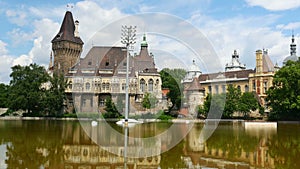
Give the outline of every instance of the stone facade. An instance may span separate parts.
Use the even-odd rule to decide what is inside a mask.
[[[79,22],[77,21],[73,22],[73,17],[71,12],[67,11],[64,18],[60,29],[57,35],[53,38],[52,43],[52,49],[54,56],[54,62],[53,67],[54,73],[58,73],[67,74],[69,69],[70,68],[76,64],[79,60],[83,45],[83,41],[82,41],[77,33],[74,34],[75,30],[78,30],[78,26]]]
[[[277,65],[274,66],[268,54],[268,50],[256,50],[256,69],[246,69],[244,64],[240,63],[236,50],[232,56],[232,60],[230,64],[226,64],[225,72],[202,74],[200,70],[195,71],[201,75],[199,75],[194,71],[188,70],[187,75],[182,82],[184,86],[184,90],[186,102],[187,107],[198,105],[202,105],[205,97],[209,94],[217,94],[226,93],[228,85],[232,85],[240,89],[242,93],[247,92],[253,92],[257,95],[258,100],[262,106],[266,105],[265,99],[267,95],[266,96],[266,92],[272,85],[273,77],[275,73],[279,68]],[[189,94],[189,88],[193,86],[195,92],[196,90],[194,82],[197,80],[198,82],[198,93],[199,97],[194,97],[194,99],[191,99]],[[189,80],[191,74],[196,75],[192,78],[197,78],[193,81]],[[195,114],[194,111],[189,109],[189,115]]]
[[[125,97],[126,83],[126,65],[129,64],[129,98],[130,104],[129,111],[131,114],[139,112],[145,112],[146,110],[142,108],[141,103],[146,93],[153,95],[158,101],[155,108],[150,111],[155,112],[162,109],[167,109],[166,105],[162,97],[161,78],[155,66],[154,58],[153,54],[148,52],[148,45],[146,39],[146,35],[144,35],[141,45],[140,53],[133,56],[129,55],[129,63],[126,64],[127,52],[125,47],[109,46],[93,46],[84,58],[80,58],[83,42],[80,38],[78,32],[78,21],[73,22],[72,14],[68,11],[65,16],[59,32],[52,41],[52,46],[54,57],[54,63],[51,69],[54,73],[60,73],[64,75],[69,85],[66,90],[68,100],[66,106],[69,112],[74,106],[78,112],[104,112],[105,100],[110,97],[115,104],[123,104],[120,106],[116,106],[120,109],[119,112],[124,112]]]

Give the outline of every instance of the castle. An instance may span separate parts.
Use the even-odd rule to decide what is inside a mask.
[[[225,72],[202,74],[201,71],[194,61],[190,69],[185,77],[182,81],[182,83],[184,86],[184,96],[186,99],[185,108],[186,110],[183,109],[182,112],[189,112],[189,115],[195,116],[197,113],[196,107],[203,104],[205,97],[209,94],[215,94],[226,93],[228,85],[232,85],[238,88],[242,93],[247,92],[253,92],[261,105],[267,108],[266,105],[267,90],[273,85],[273,77],[276,71],[280,69],[280,68],[277,64],[273,64],[266,49],[260,50],[260,49],[255,52],[256,61],[256,65],[255,69],[246,69],[246,65],[241,63],[239,59],[239,56],[236,50],[233,51],[231,62],[225,65]],[[296,53],[296,46],[295,42],[294,35],[292,35],[292,42],[290,45],[290,55],[284,59],[283,64],[284,66],[289,60],[294,61],[300,60]],[[253,116],[259,116],[259,113]]]
[[[79,23],[76,19],[75,23],[71,11],[66,11],[61,27],[59,31],[52,41],[52,49],[54,60],[52,64],[52,54],[50,60],[49,69],[52,73],[63,74],[68,84],[65,91],[67,95],[67,100],[66,104],[67,110],[72,111],[74,105],[78,112],[103,112],[105,105],[105,100],[110,97],[115,103],[120,100],[120,104],[125,104],[124,100],[126,85],[126,65],[129,64],[129,85],[128,85],[130,108],[130,113],[136,113],[143,112],[146,110],[140,105],[145,94],[149,93],[157,99],[156,107],[163,109],[167,109],[166,102],[162,97],[161,78],[155,66],[154,58],[153,54],[148,52],[148,45],[145,34],[141,43],[140,53],[133,56],[129,56],[129,63],[125,63],[127,54],[126,47],[110,46],[93,46],[88,52],[84,58],[80,57],[84,44],[79,35],[78,29]],[[123,112],[124,108],[120,108],[119,112]],[[159,111],[155,109],[150,111]]]

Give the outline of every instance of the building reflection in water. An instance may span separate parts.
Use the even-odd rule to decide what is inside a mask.
[[[63,131],[63,136],[65,139],[65,143],[63,146],[64,154],[65,168],[75,169],[76,168],[84,169],[103,168],[124,168],[124,162],[127,168],[158,168],[161,161],[161,153],[169,149],[175,140],[182,141],[176,137],[183,137],[182,135],[186,132],[187,128],[191,128],[193,126],[185,123],[172,125],[168,123],[157,125],[156,123],[140,124],[137,125],[128,129],[127,145],[125,149],[124,145],[125,141],[124,128],[116,126],[112,123],[108,124],[104,122],[99,123],[97,127],[92,127],[89,122],[81,122],[81,125],[71,126],[66,126]],[[124,158],[125,150],[128,157]],[[168,130],[174,130],[171,132],[165,132]]]
[[[186,139],[187,144],[184,149],[184,155],[182,158],[188,167],[208,167],[225,169],[230,168],[236,169],[265,168],[275,168],[274,160],[275,159],[271,157],[267,143],[272,136],[277,134],[277,128],[250,128],[245,130],[242,123],[230,123],[228,124],[223,124],[219,125],[217,129],[214,133],[204,144],[199,141],[199,137],[201,130],[199,125],[196,125],[191,131]]]
[[[173,148],[168,151],[169,145],[177,135],[170,135],[141,142],[136,142],[130,138],[152,138],[151,136],[163,133],[170,128],[171,124],[167,123],[150,123],[137,126],[128,130],[128,149],[126,161],[124,158],[124,145],[125,141],[123,133],[125,130],[121,127],[110,125],[124,138],[119,138],[115,133],[111,132],[100,124],[96,127],[91,127],[83,126],[79,122],[53,121],[6,121],[4,122],[0,121],[0,141],[1,145],[6,145],[6,158],[5,160],[6,168],[35,168],[58,169],[62,168],[71,169],[114,169],[127,167],[128,169],[187,168],[191,169],[199,167],[204,168],[206,167],[224,169],[279,168],[277,167],[290,168],[297,168],[300,164],[298,158],[300,154],[299,150],[294,148],[300,146],[299,126],[291,125],[285,125],[281,126],[277,129],[267,128],[262,129],[260,128],[245,129],[242,123],[221,123],[213,134],[206,142],[202,143],[199,140],[200,133],[203,128],[203,124],[195,124],[188,135],[178,144]],[[186,124],[177,124],[177,133],[181,133],[189,126]],[[91,138],[85,133],[89,131],[93,138]],[[100,147],[95,141],[102,142]],[[147,154],[150,155],[152,152],[152,156],[141,156]],[[135,157],[136,154],[141,154],[140,157]],[[148,147],[156,147],[151,149]]]

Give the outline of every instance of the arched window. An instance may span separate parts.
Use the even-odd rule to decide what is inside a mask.
[[[153,83],[154,83],[153,79],[150,79],[148,82],[148,91],[151,92],[153,91]]]
[[[102,84],[102,90],[105,90],[105,86],[106,86],[104,82]]]
[[[72,81],[70,81],[69,84],[69,89],[72,89]]]
[[[110,90],[110,83],[106,83],[106,86],[105,90]]]
[[[237,87],[237,88],[240,92],[241,90],[241,88],[239,84]]]
[[[245,85],[245,92],[249,92],[249,88],[248,85]]]
[[[90,83],[88,81],[85,86],[86,90],[89,91],[90,89]]]
[[[140,81],[140,89],[143,93],[145,90],[145,81],[146,80],[142,79]]]

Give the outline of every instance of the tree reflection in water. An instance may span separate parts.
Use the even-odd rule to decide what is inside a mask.
[[[195,166],[202,166],[220,168],[230,168],[238,165],[243,164],[242,168],[285,168],[290,169],[299,168],[300,164],[299,156],[300,158],[300,125],[292,124],[279,124],[277,129],[264,129],[258,128],[251,130],[245,130],[242,124],[224,123],[226,124],[220,124],[213,134],[204,144],[200,144],[198,141],[203,124],[195,124],[187,137],[176,146],[163,154],[152,157],[138,158],[127,158],[127,169],[136,168],[188,168],[191,163]],[[75,121],[55,121],[50,120],[28,121],[6,121],[0,120],[0,141],[1,145],[6,145],[6,168],[28,168],[32,169],[45,168],[79,168],[91,166],[93,168],[100,167],[105,168],[124,168],[123,147],[116,147],[120,152],[120,156],[108,152],[102,149],[89,138],[82,129],[80,123]],[[147,128],[160,133],[170,126],[162,123],[147,124],[145,128],[137,128],[129,132],[129,136],[137,136],[139,130],[148,138]],[[105,145],[111,146],[125,140],[114,140],[112,136],[106,132],[100,137],[104,137]],[[160,149],[164,149],[173,136],[160,140]],[[186,158],[191,159],[189,164],[186,163]],[[156,144],[151,142],[144,142],[149,145]],[[128,145],[133,146],[132,141]]]

